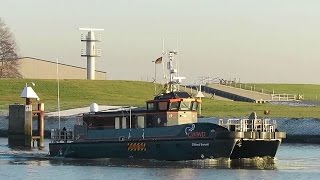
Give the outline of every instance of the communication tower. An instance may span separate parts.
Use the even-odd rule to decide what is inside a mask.
[[[101,57],[101,49],[98,49],[96,46],[96,42],[101,42],[101,34],[97,34],[97,36],[95,35],[95,31],[104,31],[104,29],[86,28],[79,28],[79,30],[83,31],[87,31],[87,34],[81,34],[81,42],[85,42],[86,44],[86,49],[81,49],[81,56],[83,57],[87,57],[87,79],[90,80],[94,80],[95,78],[95,58],[97,57]]]

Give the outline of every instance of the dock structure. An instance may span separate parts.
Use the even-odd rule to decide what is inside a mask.
[[[44,147],[44,103],[40,103],[37,105],[37,109],[33,109],[32,104],[32,99],[36,99],[39,100],[39,98],[36,94],[31,87],[27,86],[27,82],[21,94],[21,98],[26,98],[26,104],[17,104],[9,105],[9,118],[8,139],[8,143],[10,147],[25,147],[30,148],[35,146],[35,142],[37,142],[37,147],[41,149]],[[37,116],[38,124],[38,128],[35,134],[33,136],[33,118]]]
[[[292,94],[269,94],[238,88],[221,84],[215,83],[211,83],[213,84],[207,84],[203,86],[202,87],[202,91],[206,93],[216,95],[214,96],[219,96],[236,101],[252,102],[257,103],[264,103],[274,101],[293,101],[298,100],[296,96]],[[197,86],[190,86],[190,88],[198,89],[197,88]]]

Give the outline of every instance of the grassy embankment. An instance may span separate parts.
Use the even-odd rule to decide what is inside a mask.
[[[144,106],[145,100],[153,98],[154,90],[154,84],[149,82],[123,81],[98,81],[76,80],[60,80],[60,103],[61,109],[65,109],[88,106],[92,103],[95,102],[101,105],[121,105]],[[249,115],[252,111],[256,111],[258,115],[262,115],[264,110],[271,110],[271,117],[291,117],[295,118],[306,117],[311,117],[320,118],[320,107],[295,107],[265,104],[259,104],[240,102],[221,101],[209,99],[203,99],[202,112],[204,116],[227,117],[243,117]],[[24,99],[20,98],[20,94],[26,82],[35,82],[36,86],[33,88],[44,103],[45,103],[46,111],[57,111],[57,85],[56,80],[37,80],[15,79],[0,79],[0,110],[8,110],[9,104],[18,103],[24,103]],[[320,92],[320,85],[279,85],[275,84],[275,88],[278,92],[282,89],[286,90],[285,87],[296,87],[296,91],[288,89],[287,93],[311,94]]]
[[[320,85],[308,84],[262,84],[242,83],[238,83],[236,84],[232,84],[231,86],[244,89],[267,93],[270,94],[274,93],[275,94],[281,94],[285,93],[286,94],[294,94],[298,95],[299,94],[303,96],[304,100],[316,101],[320,101]]]
[[[153,97],[154,89],[153,83],[128,81],[98,81],[76,80],[60,80],[59,87],[60,85],[60,103],[61,109],[67,109],[88,106],[92,103],[95,102],[102,105],[128,105],[143,106],[146,98],[149,99]],[[44,102],[47,111],[53,111],[57,110],[57,84],[56,80],[36,80],[14,79],[6,79],[4,80],[0,80],[0,109],[8,108],[8,105],[16,102],[19,103],[24,103],[24,99],[20,98],[20,95],[26,82],[32,82],[36,84],[33,88],[40,98],[42,102]],[[28,83],[29,87],[32,83]]]

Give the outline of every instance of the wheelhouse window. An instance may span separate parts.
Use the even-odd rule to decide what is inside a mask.
[[[196,111],[198,106],[198,102],[194,101],[192,103],[192,111]]]
[[[180,110],[191,110],[191,101],[181,101],[180,108]]]
[[[168,108],[168,102],[159,102],[158,105],[159,110],[167,110]]]
[[[169,110],[178,110],[179,108],[180,102],[171,102],[169,108]]]
[[[147,110],[150,111],[155,110],[155,106],[153,102],[149,102],[151,103],[147,103]]]
[[[145,117],[143,116],[137,116],[138,126],[138,128],[144,128],[145,126]]]

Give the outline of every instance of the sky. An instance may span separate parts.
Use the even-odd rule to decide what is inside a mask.
[[[0,7],[0,15],[12,32],[19,47],[19,55],[44,59],[54,61],[58,59],[62,63],[78,66],[86,67],[86,59],[79,56],[83,45],[79,39],[82,32],[77,29],[81,27],[102,28],[102,42],[96,45],[102,50],[102,57],[96,59],[96,69],[107,72],[108,79],[143,80],[152,80],[156,66],[158,78],[162,73],[162,65],[155,66],[153,61],[162,55],[162,39],[165,38],[165,50],[178,50],[179,74],[186,77],[185,83],[196,83],[199,77],[216,77],[226,79],[238,78],[242,82],[267,83],[287,83],[320,84],[320,1],[316,0],[172,0],[38,0],[23,1],[1,0]]]

